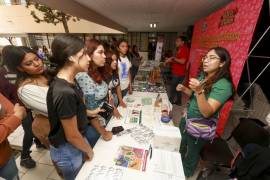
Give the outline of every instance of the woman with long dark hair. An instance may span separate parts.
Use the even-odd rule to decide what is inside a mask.
[[[42,61],[33,50],[28,47],[23,46],[19,47],[10,45],[3,48],[3,57],[4,63],[10,71],[17,73],[17,82],[16,82],[18,90],[17,91],[18,97],[25,106],[33,112],[28,112],[26,119],[22,122],[25,133],[23,143],[23,149],[21,157],[21,165],[28,168],[32,168],[35,167],[35,163],[32,159],[30,155],[30,148],[32,145],[33,137],[33,133],[45,146],[49,147],[49,143],[47,137],[50,129],[48,120],[47,115],[47,110],[46,99],[48,88],[48,80],[44,69],[44,65]],[[32,115],[34,116],[34,121],[33,119]]]
[[[120,90],[120,82],[118,72],[117,58],[117,54],[115,51],[109,50],[107,51],[106,52],[106,64],[104,68],[105,68],[108,73],[104,74],[105,78],[106,83],[107,81],[109,91],[111,92],[112,96],[112,101],[111,103],[114,107],[114,115],[116,118],[120,118],[122,117],[117,108],[117,107],[119,103],[118,99],[119,99],[117,92],[117,88],[119,92]]]
[[[179,84],[176,88],[177,91],[181,91],[186,94],[190,96],[190,101],[187,110],[187,120],[191,118],[211,118],[218,119],[219,112],[227,100],[232,97],[233,93],[233,88],[230,71],[231,59],[229,52],[224,48],[220,47],[216,47],[209,50],[206,55],[202,59],[202,72],[197,79],[192,77],[189,82],[189,87],[186,87],[181,84]],[[180,151],[182,158],[185,175],[187,177],[192,176],[197,166],[198,162],[200,158],[200,152],[203,147],[207,141],[201,138],[196,138],[185,131],[186,120],[184,117],[180,122],[180,129],[182,137]]]
[[[61,36],[56,36],[52,43],[52,56],[50,60],[56,67],[56,76],[51,80],[47,96],[47,101],[48,115],[51,128],[49,135],[51,159],[61,171],[64,177],[64,179],[73,180],[81,168],[85,158],[89,160],[93,159],[93,152],[92,148],[87,141],[86,136],[89,121],[87,117],[88,113],[83,100],[83,94],[75,79],[75,75],[80,72],[87,72],[89,67],[90,58],[87,54],[84,43],[80,38],[72,35],[59,35]]]

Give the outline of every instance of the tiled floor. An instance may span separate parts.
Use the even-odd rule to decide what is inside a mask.
[[[54,167],[52,164],[49,152],[48,150],[41,149],[37,149],[34,144],[31,149],[32,153],[31,152],[31,157],[36,161],[37,165],[35,168],[31,169],[27,169],[21,166],[20,165],[20,159],[21,159],[20,155],[17,157],[16,162],[17,166],[19,170],[19,176],[21,180],[60,180],[62,179],[58,176]],[[21,126],[20,125],[8,138],[10,143],[13,149],[22,150],[22,145],[24,132]]]
[[[57,174],[55,169],[51,162],[50,155],[48,150],[40,150],[35,148],[35,146],[32,146],[31,151],[32,149],[31,157],[36,161],[37,165],[35,168],[31,169],[27,169],[23,167],[20,166],[20,156],[16,159],[16,163],[19,170],[19,175],[21,180],[38,180],[36,179],[43,180],[61,180],[61,179]]]

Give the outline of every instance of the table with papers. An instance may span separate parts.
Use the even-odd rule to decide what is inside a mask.
[[[157,145],[153,143],[157,141],[155,138],[156,135],[161,136],[164,134],[169,137],[168,142],[172,139],[176,140],[180,145],[181,137],[178,127],[174,127],[172,122],[167,123],[163,123],[160,121],[161,115],[161,107],[155,107],[154,104],[158,93],[140,92],[133,92],[133,94],[125,97],[124,100],[127,104],[127,108],[118,107],[118,108],[123,117],[119,119],[112,118],[105,129],[110,130],[116,126],[122,126],[125,130],[118,135],[114,135],[111,141],[105,141],[101,138],[99,139],[94,148],[94,156],[92,161],[86,161],[75,179],[98,180],[104,179],[109,180],[152,180],[164,180],[185,179],[180,154],[174,147],[169,146],[169,149],[162,149],[163,145]],[[165,93],[161,93],[160,95],[163,104],[167,104],[168,108],[171,109],[171,106]],[[130,116],[139,114],[140,112],[140,121],[130,121]],[[125,154],[119,156],[119,152]],[[138,135],[145,133],[142,137]]]

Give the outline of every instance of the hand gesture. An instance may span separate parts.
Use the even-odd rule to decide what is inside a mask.
[[[189,82],[189,88],[195,92],[199,92],[203,90],[202,89],[201,83],[198,79],[192,78],[191,78]]]

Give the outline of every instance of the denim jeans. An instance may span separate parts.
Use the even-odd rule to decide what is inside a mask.
[[[114,106],[117,107],[119,103],[118,98],[116,93],[112,93],[112,95],[114,99]]]
[[[177,85],[183,82],[184,78],[183,76],[178,76],[172,75],[171,87],[170,92],[170,97],[169,99],[172,104],[174,103],[181,104],[181,92],[177,92],[176,89]]]
[[[96,130],[95,128],[89,125],[88,126],[88,127],[85,133],[85,136],[88,142],[91,146],[93,148],[100,136],[100,135]]]
[[[76,176],[81,168],[83,164],[83,159],[84,155],[83,152],[78,149],[69,143],[66,143],[56,148],[54,146],[50,146],[50,155],[52,160],[62,173],[64,177],[65,180],[74,180]]]
[[[18,168],[17,168],[14,156],[12,155],[8,162],[2,167],[0,169],[0,177],[5,179],[8,180],[15,180],[19,179],[18,176]]]
[[[125,89],[121,91],[122,95],[122,99],[123,98],[127,95],[128,91],[128,87],[127,89]]]
[[[22,126],[24,130],[24,134],[22,148],[21,159],[25,159],[30,157],[30,153],[31,153],[30,149],[33,143],[33,140],[34,136],[32,132],[32,123],[33,119],[32,114],[30,111],[27,114],[27,115],[23,121],[22,122]]]

